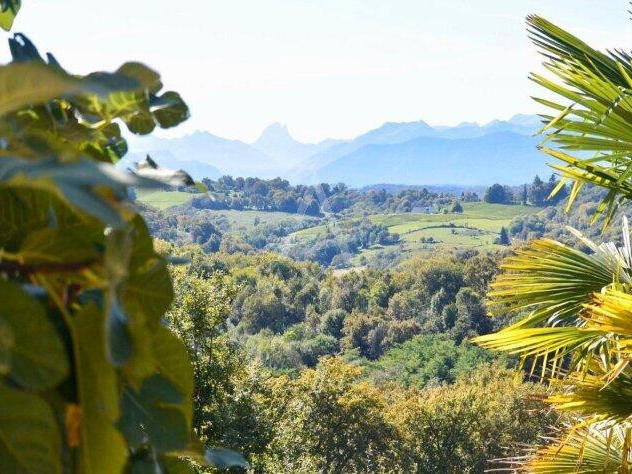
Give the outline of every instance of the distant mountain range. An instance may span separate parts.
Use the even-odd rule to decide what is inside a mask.
[[[506,121],[495,120],[485,125],[466,123],[451,127],[443,126],[433,127],[422,121],[398,123],[388,122],[378,128],[350,140],[328,139],[316,144],[307,144],[296,141],[290,134],[286,126],[276,123],[268,126],[254,143],[225,139],[207,132],[198,132],[175,139],[153,138],[130,139],[130,153],[120,165],[128,166],[148,153],[160,164],[167,167],[187,169],[197,180],[205,177],[216,178],[224,174],[247,177],[254,176],[265,178],[282,177],[295,183],[342,182],[357,188],[377,183],[412,185],[418,184],[439,185],[481,186],[497,182],[505,184],[518,184],[530,180],[535,174],[546,175],[550,173],[545,157],[535,149],[539,139],[532,136],[540,125],[539,117],[530,115],[517,115]]]

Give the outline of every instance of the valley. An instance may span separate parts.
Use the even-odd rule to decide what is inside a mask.
[[[513,218],[520,217],[525,218],[540,211],[539,207],[516,204],[497,204],[481,202],[464,202],[461,212],[449,212],[447,207],[441,212],[399,212],[363,214],[347,213],[337,214],[327,213],[320,216],[309,216],[297,213],[251,210],[206,210],[203,217],[211,222],[223,222],[223,233],[240,240],[264,228],[290,228],[288,232],[278,230],[276,241],[266,243],[259,248],[273,250],[296,258],[297,249],[306,249],[318,246],[321,242],[331,239],[337,234],[350,234],[364,223],[377,226],[396,238],[387,243],[362,244],[344,258],[334,262],[334,268],[362,268],[368,266],[383,266],[379,262],[389,262],[389,266],[418,255],[449,254],[470,251],[486,253],[502,251],[505,247],[497,242],[502,228],[509,228]],[[184,206],[203,194],[172,191],[140,193],[138,198],[140,202],[156,209],[177,215],[180,211],[179,206]],[[316,258],[319,263],[328,263]],[[298,229],[291,232],[293,226]]]

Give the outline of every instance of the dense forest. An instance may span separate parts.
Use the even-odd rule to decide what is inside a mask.
[[[537,397],[543,389],[528,383],[515,384],[510,359],[498,358],[466,341],[472,336],[486,334],[506,323],[512,316],[489,319],[481,296],[499,270],[497,257],[479,256],[464,260],[449,258],[412,261],[394,271],[354,271],[338,276],[314,263],[301,263],[270,253],[252,255],[216,253],[209,255],[196,246],[177,249],[163,242],[160,251],[189,258],[190,264],[172,267],[177,300],[166,316],[170,327],[186,341],[195,370],[196,387],[194,421],[205,441],[239,450],[246,455],[256,470],[275,472],[482,472],[492,459],[520,453],[520,444],[536,442],[552,419]]]

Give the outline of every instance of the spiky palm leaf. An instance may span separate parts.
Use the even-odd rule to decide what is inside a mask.
[[[505,460],[508,470],[540,474],[567,473],[628,473],[632,460],[629,454],[630,438],[629,429],[620,425],[610,428],[606,428],[598,426],[570,429],[568,433],[558,439],[552,438],[544,440],[552,442],[535,450],[529,450],[527,455]]]
[[[489,293],[490,306],[497,312],[528,309],[532,312],[521,321],[499,332],[478,337],[474,341],[486,348],[520,355],[523,362],[528,358],[534,358],[532,365],[533,371],[539,361],[542,376],[557,377],[582,368],[585,362],[591,355],[607,353],[614,347],[619,347],[619,336],[612,331],[612,314],[607,321],[604,312],[608,310],[605,305],[610,299],[591,306],[596,294],[607,288],[626,288],[632,283],[629,240],[624,237],[624,247],[618,248],[613,244],[597,245],[584,237],[576,230],[570,229],[575,236],[590,249],[591,253],[582,252],[564,244],[546,239],[533,241],[513,256],[507,258],[501,267],[506,271],[496,278]],[[584,315],[602,314],[598,325],[596,315],[594,320]],[[624,235],[628,233],[627,221],[624,221],[623,231]]]
[[[516,324],[497,333],[476,338],[476,342],[486,347],[520,355],[522,359],[535,358],[549,380],[559,390],[547,400],[560,411],[575,413],[578,423],[557,439],[551,437],[549,445],[533,450],[526,456],[508,460],[508,465],[521,471],[541,473],[590,472],[632,473],[632,298],[632,252],[627,221],[624,217],[622,248],[609,244],[598,246],[572,231],[591,251],[586,253],[550,240],[536,241],[507,260],[489,295],[494,311],[529,310],[529,315]],[[619,204],[632,198],[632,57],[622,51],[602,52],[595,50],[574,36],[540,17],[528,17],[529,35],[546,57],[545,66],[551,76],[532,74],[532,80],[557,95],[559,100],[535,99],[554,112],[543,116],[545,125],[541,131],[545,136],[542,150],[557,161],[552,165],[564,178],[552,193],[557,192],[571,180],[573,184],[568,204],[569,208],[585,184],[592,184],[608,190],[593,219],[604,216],[604,225],[608,225]]]
[[[552,325],[577,321],[578,313],[584,305],[590,301],[594,293],[615,282],[632,283],[632,274],[627,262],[616,247],[596,245],[573,230],[574,234],[586,245],[593,249],[590,254],[575,249],[567,245],[548,239],[532,241],[523,249],[517,251],[515,256],[508,257],[502,264],[503,273],[492,283],[489,295],[491,308],[495,312],[530,309],[531,315],[518,323],[514,327],[533,327],[545,322]]]
[[[530,16],[527,21],[531,38],[546,57],[545,68],[562,81],[556,81],[539,74],[532,74],[530,79],[561,97],[561,101],[535,99],[555,112],[551,115],[541,115],[547,124],[543,130],[548,133],[547,139],[557,145],[557,149],[543,147],[543,151],[562,163],[551,165],[567,179],[574,182],[569,205],[573,202],[582,186],[587,183],[604,187],[610,191],[599,207],[594,220],[605,213],[605,225],[610,220],[622,198],[632,198],[632,86],[632,68],[629,55],[621,51],[603,53],[592,48],[576,37],[538,16]]]

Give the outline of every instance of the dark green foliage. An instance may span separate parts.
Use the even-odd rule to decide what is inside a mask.
[[[450,207],[450,212],[457,213],[461,213],[463,212],[463,208],[459,201],[455,201],[451,208]]]
[[[334,309],[327,312],[322,316],[320,326],[321,326],[321,330],[324,334],[332,336],[339,340],[342,336],[342,331],[345,318],[348,316],[348,313],[342,309]]]
[[[450,204],[455,199],[449,193],[436,193],[423,189],[406,189],[396,192],[388,192],[384,189],[364,191],[349,189],[342,183],[334,186],[324,183],[314,186],[297,185],[292,187],[287,180],[277,178],[268,180],[252,177],[247,178],[224,176],[216,180],[206,179],[202,180],[210,191],[209,195],[194,198],[188,206],[195,209],[276,211],[303,214],[311,216],[321,216],[325,213],[359,215],[365,212],[375,213],[388,212],[430,212]],[[471,201],[479,200],[475,193],[468,193],[466,197]]]
[[[507,204],[513,204],[513,196],[510,189],[506,186],[503,186],[499,184],[494,184],[486,190],[484,195],[483,200],[488,203]]]
[[[463,271],[465,284],[481,295],[485,295],[489,289],[489,285],[495,276],[499,271],[498,259],[485,255],[476,255],[466,260]]]
[[[468,191],[464,192],[462,192],[460,200],[463,202],[476,202],[480,201],[480,198],[478,194],[474,192]]]
[[[188,116],[188,108],[176,92],[161,93],[160,75],[140,63],[126,63],[113,73],[98,72],[82,76],[67,73],[50,53],[44,60],[29,39],[18,33],[9,42],[13,62],[0,67],[0,133],[3,143],[3,156],[0,160],[0,408],[0,471],[20,473],[117,473],[145,466],[153,472],[163,472],[174,451],[208,467],[203,447],[196,441],[191,420],[192,373],[184,345],[164,328],[162,319],[174,296],[165,258],[157,254],[142,217],[130,208],[129,187],[162,187],[166,183],[188,184],[192,179],[183,171],[157,170],[149,161],[131,174],[123,174],[111,166],[128,151],[119,124],[125,125],[130,133],[142,134],[179,124]],[[21,5],[18,0],[1,0],[0,27],[8,29]]]
[[[542,207],[548,205],[554,205],[564,200],[568,195],[566,187],[561,188],[561,190],[552,197],[549,196],[556,187],[558,183],[556,176],[552,174],[547,182],[543,182],[537,175],[528,189],[528,202],[535,206]]]
[[[374,381],[398,381],[403,383],[407,386],[423,387],[430,383],[444,382],[453,383],[458,377],[470,374],[482,365],[491,362],[492,358],[490,353],[465,342],[458,346],[447,334],[441,334],[433,335],[427,334],[417,336],[386,351],[378,361],[368,366],[368,374]]]
[[[489,320],[477,292],[466,287],[466,284],[483,291],[498,270],[493,257],[474,257],[466,261],[447,258],[411,261],[401,268],[382,271],[369,270],[353,271],[336,276],[313,264],[295,261],[270,253],[247,255],[217,253],[207,256],[196,249],[190,271],[205,278],[217,272],[235,292],[230,308],[225,308],[222,313],[234,327],[234,337],[244,344],[249,355],[274,371],[294,371],[313,366],[321,355],[358,350],[362,357],[374,360],[395,344],[402,343],[421,333],[446,332],[457,340],[488,331]],[[196,301],[201,304],[210,297],[188,284],[177,291],[190,303],[179,302],[177,307],[188,308]],[[223,324],[219,319],[216,327],[221,328]],[[208,286],[208,293],[217,291]]]
[[[510,240],[509,235],[506,228],[505,227],[501,227],[501,228],[498,239],[497,238],[497,243],[501,245],[510,245]]]

